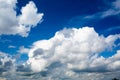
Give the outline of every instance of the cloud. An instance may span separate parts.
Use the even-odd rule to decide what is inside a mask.
[[[16,46],[10,45],[9,44],[8,48],[16,48]]]
[[[12,59],[12,57],[6,53],[2,52],[0,52],[0,74],[3,74],[3,72],[6,72],[10,70],[11,68],[11,72],[13,67],[14,69],[13,65],[14,66],[15,59]]]
[[[104,11],[96,13],[95,14],[86,16],[85,18],[92,19],[96,19],[94,18],[101,19],[111,16],[118,15],[120,14],[120,5],[119,7],[120,1],[118,0],[113,1],[115,2],[110,3],[111,5],[112,6],[108,9]]]
[[[32,28],[36,26],[38,26],[36,25],[42,21],[43,13],[38,13],[37,7],[36,7],[34,2],[32,1],[31,1],[27,4],[25,5],[27,6],[22,7],[21,12],[23,14],[17,15],[17,13],[15,9],[17,6],[16,7],[17,0],[0,0],[0,13],[1,11],[0,18],[0,35],[16,35],[16,34],[21,36],[23,37],[27,37],[31,29]],[[6,23],[7,21],[7,25]]]
[[[115,27],[109,28],[105,31],[107,31],[118,30],[120,29],[120,26]]]
[[[24,54],[22,53],[28,53],[29,52],[29,48],[25,48],[24,46],[20,46],[19,51],[18,49],[18,53]]]
[[[103,13],[103,17],[114,15],[119,15],[120,13],[120,4],[119,6],[120,2],[119,0],[117,0],[113,2],[112,1],[111,8],[104,12]]]
[[[31,74],[32,74],[30,69],[29,66],[28,67],[25,63],[19,64],[18,65],[16,58],[15,60],[14,56],[9,55],[8,53],[0,52],[0,80],[4,79],[2,80],[9,80],[7,79],[11,80],[18,79],[16,80],[22,79],[20,77],[24,75]]]
[[[107,7],[109,3],[109,7],[108,8],[95,13],[91,14],[84,15],[76,16],[70,19],[70,22],[69,20],[67,25],[71,27],[72,26],[76,26],[74,27],[81,26],[97,26],[95,25],[99,26],[97,28],[101,26],[101,24],[102,20],[103,22],[104,23],[105,20],[107,20],[107,18],[113,19],[109,17],[113,17],[114,15],[115,19],[115,20],[120,21],[118,20],[120,17],[119,18],[120,10],[120,6],[119,5],[120,1],[119,0],[115,0],[111,2],[109,1],[104,1],[104,5],[105,3]],[[116,22],[114,25],[114,23],[111,25],[106,25],[108,26],[105,25],[105,29],[106,28],[109,28],[107,29],[103,32],[108,32],[106,31],[110,28],[107,27],[113,28],[113,27],[115,28],[110,30],[115,31],[117,27],[117,26],[119,26],[118,24],[116,27]],[[102,29],[101,27],[100,29]],[[102,25],[104,25],[104,24],[103,24]]]
[[[66,68],[66,69],[71,70],[74,72],[99,72],[104,71],[102,72],[109,71],[115,71],[120,70],[120,65],[118,65],[119,61],[119,60],[114,56],[119,55],[119,49],[118,51],[113,57],[107,58],[102,57],[104,56],[99,56],[103,51],[110,50],[115,46],[115,41],[120,38],[120,35],[118,34],[114,35],[110,35],[107,37],[102,36],[104,35],[100,35],[93,29],[95,28],[86,27],[82,27],[84,28],[75,29],[77,28],[66,29],[56,32],[55,36],[48,40],[41,40],[33,43],[33,47],[30,50],[29,55],[28,53],[29,59],[27,62],[29,66],[30,64],[31,69],[35,72],[39,72],[47,70],[52,64],[57,62],[58,63]],[[115,58],[115,59],[113,62],[112,60]],[[111,67],[109,66],[112,64],[113,64]]]
[[[43,15],[43,13],[37,13],[38,10],[37,9],[34,3],[35,2],[30,1],[29,4],[27,4],[24,8],[23,6],[21,10],[22,14],[19,16],[20,20],[20,24],[22,24],[26,26],[33,26],[33,27],[37,25],[42,19]]]
[[[19,52],[23,53],[28,51],[28,55],[29,59],[25,62],[20,64],[18,64],[14,58],[10,56],[6,53],[0,52],[0,77],[4,79],[15,80],[13,79],[22,80],[34,80],[38,79],[47,80],[61,80],[65,79],[72,80],[80,80],[78,79],[85,80],[109,80],[115,77],[120,79],[119,75],[120,73],[120,50],[118,49],[115,54],[111,56],[106,58],[102,56],[100,56],[101,53],[107,50],[111,50],[115,48],[119,43],[120,42],[116,43],[116,40],[120,39],[120,34],[112,35],[105,37],[103,35],[99,35],[94,29],[95,28],[88,27],[85,27],[81,28],[70,28],[68,29],[66,28],[60,31],[57,31],[53,37],[47,40],[41,40],[34,42],[30,49],[27,49],[23,46],[21,46]]]

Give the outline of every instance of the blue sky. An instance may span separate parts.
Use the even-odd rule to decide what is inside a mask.
[[[114,15],[106,16],[105,18],[101,19],[97,18],[91,19],[84,19],[85,16],[94,15],[98,13],[103,12],[111,8],[111,4],[114,0],[113,1],[111,0],[106,1],[96,0],[88,1],[90,0],[74,0],[76,1],[71,0],[68,2],[69,1],[59,0],[46,1],[42,0],[38,1],[34,0],[34,2],[36,5],[38,9],[38,12],[43,13],[44,13],[43,19],[42,23],[39,24],[34,28],[30,31],[29,36],[25,38],[17,35],[16,36],[8,35],[4,35],[0,36],[1,37],[1,41],[0,41],[2,48],[1,46],[1,51],[5,51],[6,53],[5,47],[6,49],[9,45],[18,46],[16,47],[23,46],[23,45],[28,47],[29,46],[35,41],[43,39],[48,39],[53,36],[54,36],[55,32],[63,29],[64,28],[69,28],[74,27],[78,28],[86,26],[94,27],[97,32],[106,36],[110,34],[117,34],[119,33],[119,29],[120,23],[119,15]],[[20,14],[20,11],[21,7],[26,5],[29,1],[30,0],[26,0],[24,1],[18,0],[17,6],[16,11],[17,9],[17,14]],[[99,17],[99,16],[100,15],[96,16]],[[8,49],[7,53],[9,51]],[[2,46],[5,45],[4,47]]]
[[[48,77],[55,74],[48,75],[51,73],[49,72],[57,71],[57,67],[68,75],[68,79],[73,79],[69,76],[74,76],[74,80],[76,80],[80,77],[84,77],[80,75],[82,71],[83,72],[114,72],[114,74],[118,74],[117,70],[120,71],[119,59],[120,49],[120,0],[30,0],[9,0],[3,1],[5,0],[0,0],[0,38],[0,61],[1,65],[0,66],[0,74],[4,73],[2,72],[12,72],[8,70],[13,64],[17,65],[15,69],[19,69],[17,70],[20,71],[26,72],[26,70],[31,73],[31,72],[38,73],[37,75],[41,75],[46,74],[48,80]],[[91,74],[91,78],[96,79],[94,80],[99,80]],[[120,78],[116,75],[108,74],[111,76]],[[6,68],[5,67],[5,71],[4,70],[3,66],[10,66]],[[58,80],[65,76],[61,75]],[[0,76],[1,77],[5,77],[3,76],[11,77],[6,75]],[[8,63],[6,62],[10,63],[8,65],[4,65]],[[100,77],[104,75],[99,74]],[[111,64],[115,66],[111,67]],[[58,70],[60,74],[61,72]],[[64,67],[66,70],[65,72]]]

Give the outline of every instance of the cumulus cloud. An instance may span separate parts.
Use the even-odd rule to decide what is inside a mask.
[[[110,35],[107,37],[102,36],[104,35],[100,35],[93,29],[95,28],[83,27],[83,28],[75,29],[77,28],[66,29],[56,32],[55,36],[48,40],[41,40],[34,43],[33,42],[33,47],[31,48],[29,53],[28,56],[29,56],[29,60],[27,62],[30,66],[33,71],[35,72],[39,72],[47,70],[52,64],[57,62],[59,64],[62,66],[64,65],[65,68],[74,72],[92,72],[111,71],[115,71],[120,69],[119,61],[119,57],[117,58],[114,56],[119,55],[119,49],[118,52],[116,54],[111,57],[107,58],[102,57],[104,56],[99,56],[101,52],[105,51],[106,50],[111,50],[115,45],[115,41],[120,38],[120,35],[118,34],[114,35]],[[112,65],[112,66],[109,65],[113,64]]]
[[[21,80],[34,80],[38,79],[47,80],[64,80],[62,79],[71,80],[80,80],[78,79],[85,80],[109,80],[115,77],[120,79],[119,75],[120,73],[120,50],[116,50],[115,54],[111,56],[106,58],[102,56],[100,56],[101,53],[107,50],[111,50],[115,48],[120,43],[116,43],[116,40],[120,39],[120,34],[112,35],[110,35],[106,37],[102,35],[100,35],[93,29],[95,28],[88,27],[84,27],[82,28],[70,28],[68,29],[66,28],[60,31],[57,31],[53,37],[47,40],[41,40],[34,42],[30,49],[29,50],[24,47],[25,46],[20,47],[20,51],[21,53],[28,52],[28,55],[29,59],[24,63],[20,64],[16,64],[15,59],[14,59],[5,53],[1,52],[0,53],[0,63],[0,77],[1,79],[5,79],[14,80],[14,79]],[[8,75],[11,74],[13,75]]]
[[[25,5],[27,6],[22,7],[21,12],[23,14],[17,15],[16,9],[15,11],[17,0],[0,0],[0,13],[1,11],[0,18],[0,35],[15,35],[17,34],[23,37],[27,37],[31,29],[32,28],[36,26],[36,25],[42,21],[43,13],[38,13],[37,7],[36,6],[34,2],[32,1],[31,1],[27,4]]]
[[[40,14],[36,12],[38,11],[35,5],[31,0],[29,3],[30,4],[27,4],[24,8],[23,6],[21,10],[22,14],[18,17],[20,17],[20,24],[22,24],[26,26],[33,26],[33,27],[37,25],[40,21],[41,20],[42,20],[43,13]]]

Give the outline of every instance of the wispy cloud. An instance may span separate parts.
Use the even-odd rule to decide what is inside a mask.
[[[16,48],[16,46],[10,45],[9,44],[8,48]]]
[[[106,31],[111,31],[115,30],[120,29],[120,26],[116,26],[118,27],[112,27],[107,29]]]
[[[115,0],[117,1],[111,3],[111,7],[108,9],[104,11],[96,13],[92,15],[87,16],[84,18],[88,17],[86,18],[92,18],[90,19],[95,18],[100,19],[98,18],[102,19],[100,18],[105,18],[109,16],[118,15],[120,14],[120,6],[117,4],[120,4],[120,1],[119,0]]]
[[[99,21],[101,21],[106,18],[113,16],[117,16],[117,18],[119,18],[120,10],[120,6],[118,5],[120,2],[119,0],[115,0],[114,2],[105,1],[108,3],[110,4],[108,5],[110,5],[108,9],[97,12],[93,14],[82,15],[74,17],[71,19],[70,20],[68,23],[68,26],[76,26],[74,27],[79,26],[89,26],[87,25],[92,26],[93,26],[97,24],[98,25],[99,25]]]

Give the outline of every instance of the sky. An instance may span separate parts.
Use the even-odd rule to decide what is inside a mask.
[[[111,80],[116,77],[116,78],[120,79],[120,21],[120,0],[0,0],[0,80],[58,80]]]

